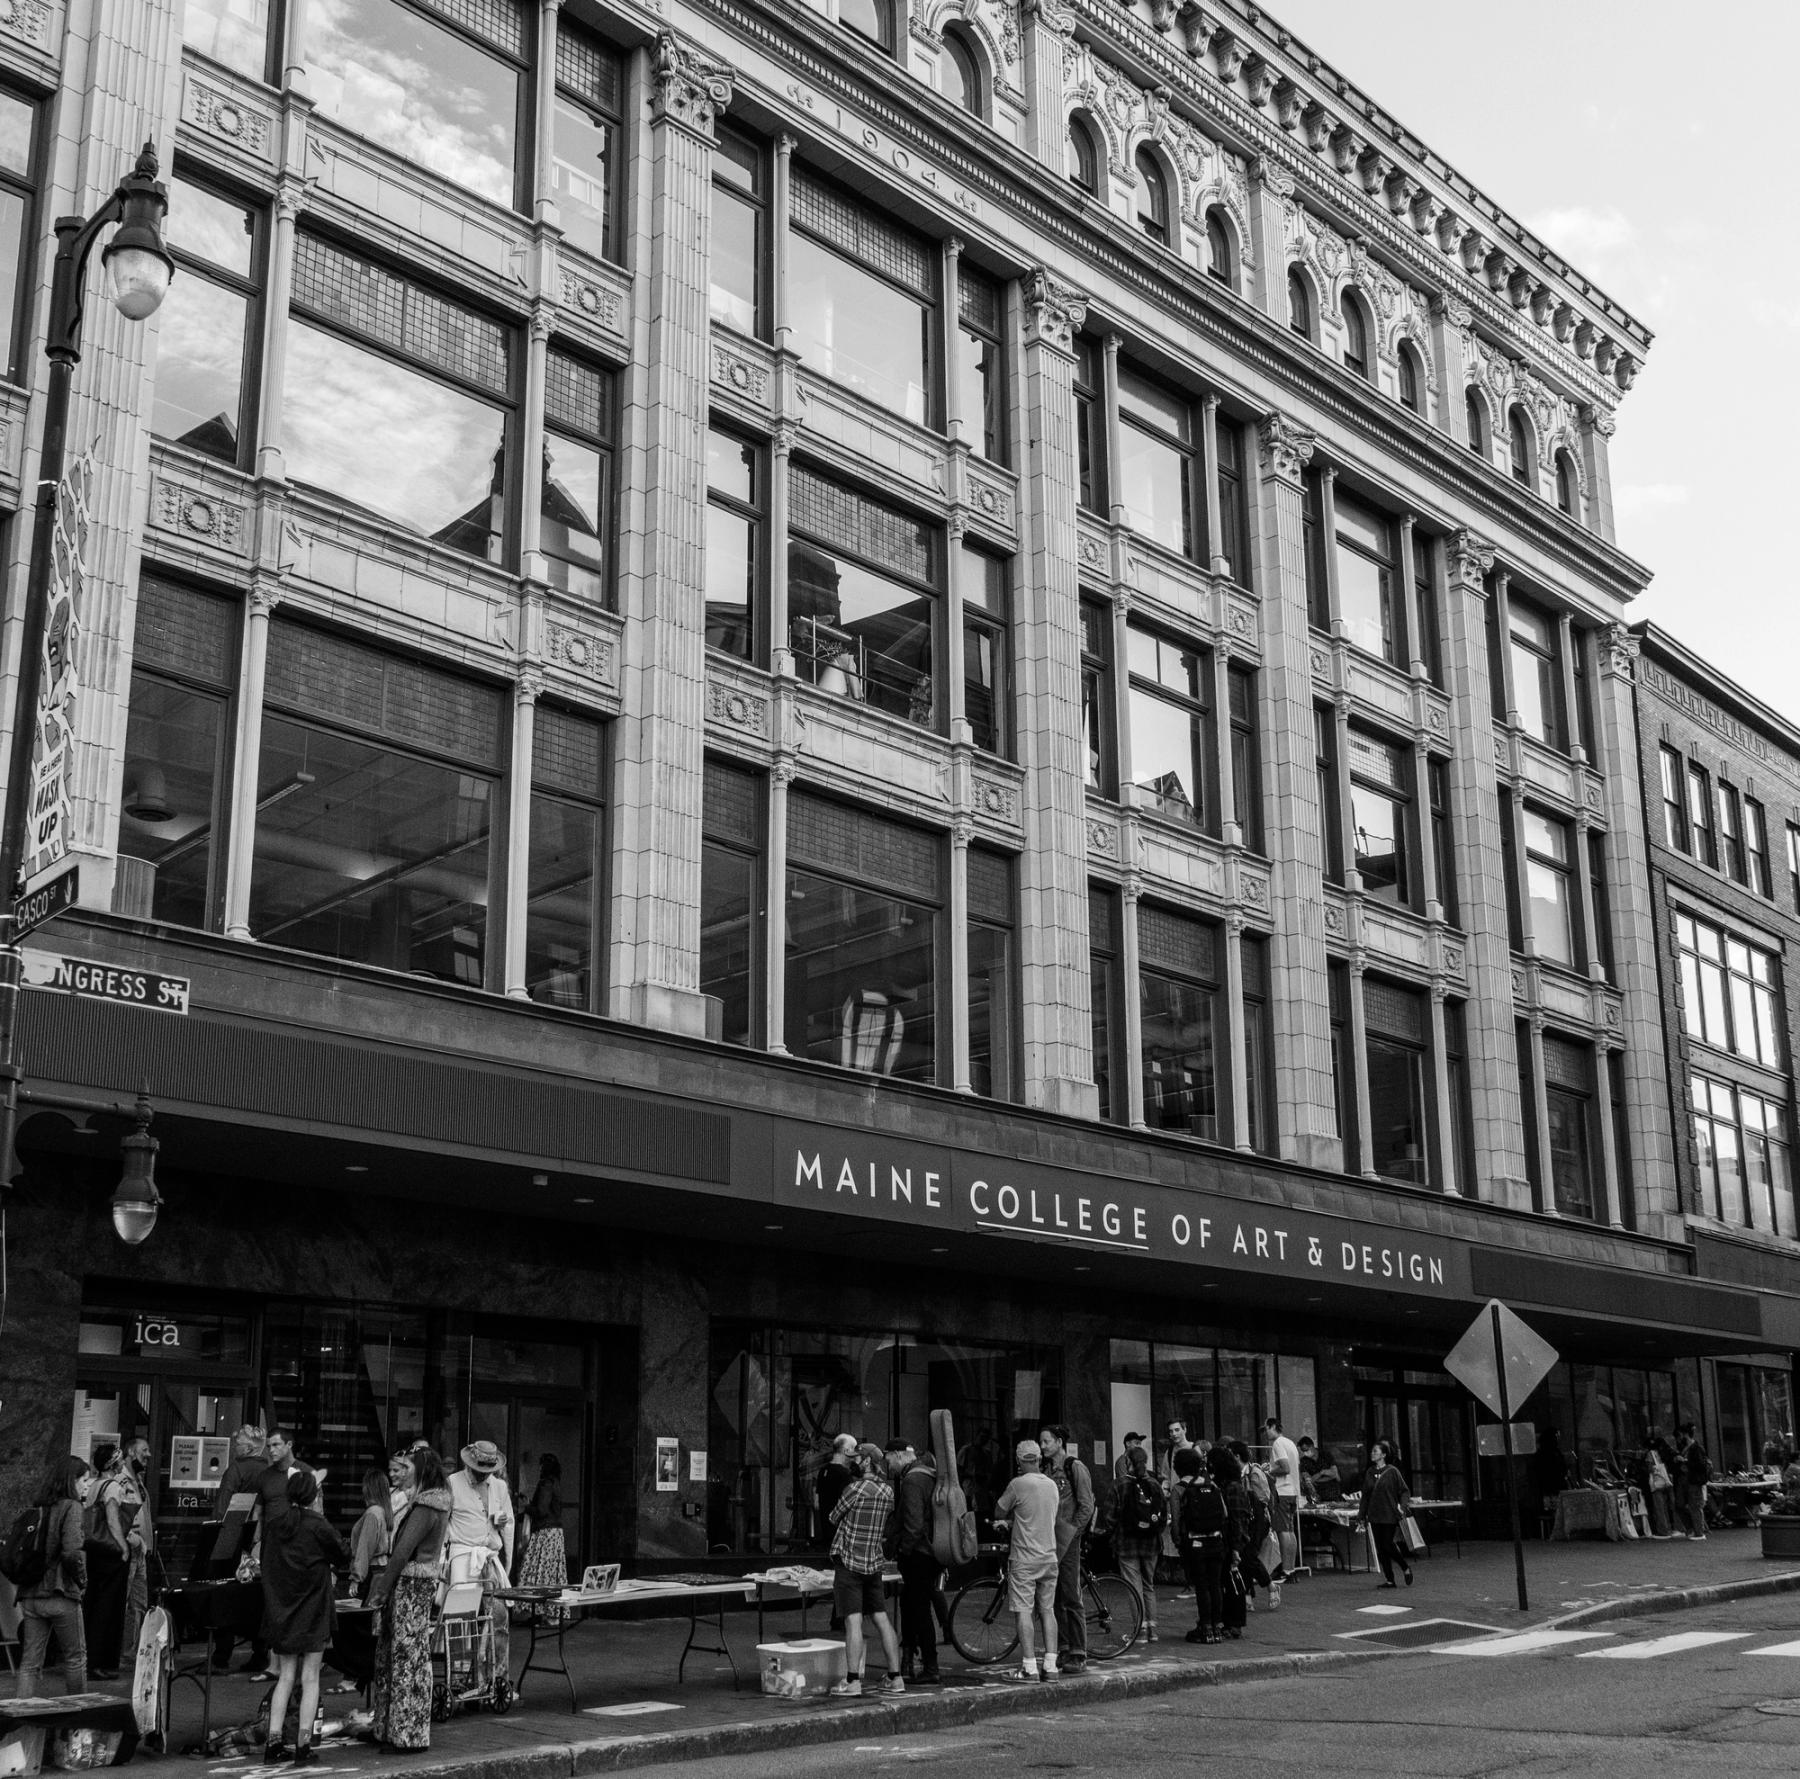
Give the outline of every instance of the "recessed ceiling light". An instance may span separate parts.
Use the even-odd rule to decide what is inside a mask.
[[[594,1204],[594,1198],[586,1196],[577,1196],[573,1198],[573,1204],[586,1206]]]
[[[1208,1282],[1201,1285],[1201,1289],[1209,1291],[1218,1289],[1217,1284]]]
[[[550,1176],[543,1172],[536,1172],[531,1177],[531,1183],[536,1187],[546,1187],[550,1182]]]
[[[1091,1270],[1090,1265],[1076,1265],[1073,1270],[1078,1273],[1085,1273]]]
[[[347,1164],[345,1170],[347,1173],[356,1174],[362,1174],[369,1171],[368,1166],[361,1164]]]
[[[777,1223],[768,1223],[763,1226],[766,1232],[780,1232],[784,1227],[784,1225]]]
[[[1307,1303],[1318,1303],[1322,1301],[1321,1297],[1317,1295],[1311,1295],[1306,1298]]]
[[[930,1249],[931,1254],[939,1255],[947,1253],[949,1249],[943,1246],[937,1246]]]

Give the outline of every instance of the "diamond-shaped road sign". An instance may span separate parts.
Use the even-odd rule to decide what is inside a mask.
[[[1502,1303],[1491,1299],[1446,1358],[1444,1367],[1497,1415],[1515,1414],[1559,1359],[1558,1352]],[[1500,1390],[1499,1364],[1505,1367],[1505,1397]]]

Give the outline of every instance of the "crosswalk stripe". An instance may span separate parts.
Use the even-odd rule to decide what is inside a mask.
[[[1574,1642],[1612,1636],[1612,1632],[1596,1632],[1540,1630],[1519,1633],[1492,1639],[1442,1646],[1433,1652],[1472,1656],[1512,1656],[1561,1647]]]
[[[1771,1646],[1767,1646],[1745,1652],[1746,1654],[1785,1657],[1800,1657],[1800,1640]]]
[[[1581,1659],[1645,1660],[1745,1638],[1750,1633],[1736,1633],[1698,1631],[1671,1635],[1611,1648],[1576,1652]]]

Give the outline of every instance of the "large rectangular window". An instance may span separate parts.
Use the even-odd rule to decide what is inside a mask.
[[[792,170],[788,284],[789,314],[794,348],[817,373],[920,425],[931,425],[936,366],[932,343],[937,324],[938,256],[929,243],[838,191],[800,165]]]
[[[526,987],[534,1001],[587,1011],[600,1011],[598,958],[603,955],[602,894],[604,855],[604,728],[597,719],[542,702],[535,710],[526,931]]]
[[[619,258],[615,239],[623,74],[619,56],[591,32],[579,25],[564,7],[559,17],[556,38],[556,88],[552,138],[552,186],[565,242],[599,259]]]
[[[1729,876],[1742,884],[1748,881],[1743,834],[1743,817],[1741,797],[1736,788],[1721,778],[1716,785],[1717,833],[1721,869]]]
[[[1114,715],[1112,666],[1113,646],[1113,620],[1110,608],[1099,600],[1081,599],[1082,650],[1081,665],[1087,787],[1109,797],[1116,793],[1116,728]]]
[[[1309,623],[1314,629],[1329,632],[1331,626],[1329,575],[1325,553],[1324,478],[1322,472],[1314,470],[1306,473],[1303,494],[1303,552]]]
[[[1565,749],[1567,732],[1563,711],[1558,625],[1553,618],[1525,602],[1514,600],[1509,605],[1510,646],[1515,707],[1522,732],[1558,750]]]
[[[1605,836],[1600,830],[1592,830],[1587,836],[1590,897],[1595,928],[1588,936],[1589,961],[1598,963],[1608,980],[1614,980],[1614,959],[1612,937],[1611,904],[1606,859]]]
[[[147,569],[140,576],[122,790],[116,911],[194,928],[216,927],[222,898],[228,789],[231,698],[237,671],[237,602],[174,583]]]
[[[707,430],[707,517],[705,570],[706,644],[747,661],[760,655],[757,633],[762,602],[766,494],[762,450],[758,445],[716,424]]]
[[[712,205],[709,268],[709,298],[711,319],[754,337],[763,337],[768,190],[767,155],[760,141],[721,121],[715,125],[716,145],[712,161]]]
[[[1193,405],[1184,395],[1121,363],[1118,374],[1121,448],[1120,493],[1127,524],[1141,535],[1170,550],[1187,555],[1197,555],[1201,528],[1195,524],[1198,453]]]
[[[1526,895],[1530,911],[1530,928],[1538,956],[1571,967],[1578,965],[1576,896],[1571,826],[1527,806],[1524,811]]]
[[[1545,1106],[1549,1128],[1549,1167],[1554,1209],[1561,1215],[1593,1220],[1599,1219],[1598,1145],[1593,1120],[1596,1114],[1592,1047],[1546,1033],[1543,1040]]]
[[[1006,379],[1003,340],[1004,303],[1001,284],[986,275],[967,266],[958,266],[958,376],[963,436],[975,454],[1004,465],[1008,460]]]
[[[1717,1219],[1792,1239],[1797,1231],[1788,1119],[1785,1107],[1773,1098],[1696,1074],[1691,1082],[1702,1213]]]
[[[1018,1050],[1015,1016],[1015,943],[1016,917],[1015,866],[1009,858],[972,846],[967,854],[968,932],[968,1044],[971,1087],[980,1096],[1003,1100],[1015,1099]]]
[[[544,460],[541,495],[540,543],[550,584],[600,604],[606,603],[609,583],[607,560],[613,505],[613,469],[614,381],[612,373],[552,347],[546,362]]]
[[[503,558],[512,332],[499,323],[307,232],[296,238],[285,391],[284,445],[290,476],[435,542],[496,562]]]
[[[1076,362],[1073,375],[1078,479],[1078,501],[1080,509],[1105,516],[1107,495],[1105,434],[1102,419],[1103,380],[1100,363],[1100,349],[1092,339],[1077,337],[1075,341]]]
[[[930,1083],[938,1078],[936,1011],[942,895],[942,843],[932,834],[796,789],[789,796],[785,1040],[791,1054],[872,1074]]]
[[[486,982],[487,909],[491,906],[490,832],[495,792],[503,762],[504,699],[498,689],[276,616],[270,626],[250,915],[253,932],[262,941],[480,988]]]
[[[965,544],[960,546],[959,582],[962,608],[964,713],[974,746],[997,755],[1008,755],[1011,743],[1011,714],[1007,566],[1003,560]]]
[[[269,44],[271,0],[184,0],[182,39],[185,44],[216,61],[256,81],[267,81],[271,73]]]
[[[1340,960],[1329,959],[1327,967],[1335,1119],[1337,1131],[1342,1142],[1345,1170],[1354,1173],[1361,1173],[1359,1128],[1348,966]]]
[[[798,675],[823,690],[865,704],[926,728],[938,726],[934,642],[941,575],[939,533],[925,522],[795,463],[789,473],[788,599],[790,640]]]
[[[1351,808],[1355,850],[1354,864],[1366,896],[1409,908],[1415,900],[1417,873],[1413,863],[1412,758],[1409,749],[1352,728],[1348,733]]]
[[[1426,997],[1413,989],[1365,975],[1363,992],[1373,1169],[1383,1177],[1423,1185],[1430,1179],[1428,1101],[1430,1073],[1429,1016]]]
[[[245,397],[253,385],[254,342],[260,337],[258,212],[177,172],[171,179],[167,239],[179,273],[158,315],[158,341],[151,424],[154,435],[242,468],[243,441],[254,433],[252,405]],[[0,92],[0,118],[7,96]]]
[[[40,104],[8,88],[0,87],[0,360],[8,376],[14,376],[19,364],[19,345],[36,233],[37,193],[40,181]]]
[[[1773,953],[1754,947],[1707,922],[1678,911],[1676,925],[1682,980],[1684,1024],[1691,1037],[1773,1069],[1782,1067],[1784,1054],[1779,992],[1779,958]]]
[[[708,1033],[727,1044],[755,1044],[761,973],[758,912],[763,904],[763,809],[760,780],[752,773],[710,758],[705,765],[702,856],[700,988],[717,1005],[716,1028]]]
[[[525,122],[527,16],[522,0],[358,0],[352,5],[315,5],[309,10],[306,60],[310,90],[319,113],[478,195],[510,208],[518,199],[518,144],[531,141]]]
[[[1246,934],[1241,940],[1244,1019],[1246,1104],[1242,1111],[1245,1127],[1244,1138],[1257,1153],[1273,1154],[1278,1152],[1274,1096],[1273,1031],[1270,1017],[1268,949],[1267,940]]]
[[[1102,1120],[1124,1122],[1127,1116],[1123,1069],[1121,907],[1117,892],[1101,884],[1089,882],[1090,975],[1093,1077],[1098,1093],[1098,1113]]]
[[[1221,1141],[1217,1062],[1225,1050],[1224,1000],[1218,963],[1218,934],[1213,926],[1155,904],[1138,904],[1139,990],[1145,1120],[1150,1129],[1178,1132],[1212,1141]]]
[[[1214,833],[1216,825],[1207,788],[1212,779],[1208,750],[1211,744],[1207,691],[1210,670],[1205,656],[1196,648],[1133,624],[1128,631],[1131,768],[1136,786],[1145,796],[1146,807]]]
[[[1339,491],[1335,494],[1335,549],[1338,613],[1351,644],[1394,665],[1406,666],[1406,645],[1399,577],[1395,571],[1395,529],[1388,516]]]

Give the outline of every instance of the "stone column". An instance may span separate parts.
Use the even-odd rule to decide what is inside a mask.
[[[1617,426],[1611,413],[1593,405],[1581,409],[1581,448],[1588,489],[1587,518],[1590,528],[1608,542],[1616,541],[1615,521],[1610,478],[1609,442]]]
[[[1439,1187],[1446,1196],[1460,1196],[1462,1160],[1454,1139],[1454,1112],[1446,1043],[1445,983],[1435,979],[1430,986],[1430,1024],[1433,1070],[1433,1090],[1438,1131]]]
[[[1430,305],[1432,349],[1439,386],[1439,423],[1454,441],[1467,447],[1469,443],[1464,395],[1466,384],[1464,342],[1472,316],[1468,306],[1452,296],[1441,293],[1432,297]]]
[[[1249,293],[1259,308],[1280,326],[1288,326],[1285,200],[1293,195],[1295,184],[1292,175],[1279,163],[1260,156],[1251,165],[1250,192],[1251,248],[1254,262],[1253,283]]]
[[[1227,1077],[1230,1099],[1229,1124],[1221,1129],[1220,1137],[1242,1152],[1251,1153],[1250,1130],[1242,945],[1246,922],[1243,914],[1233,911],[1225,920],[1228,1051]]]
[[[1617,1147],[1610,1064],[1611,1044],[1603,1037],[1594,1046],[1595,1091],[1594,1098],[1600,1129],[1600,1147],[1602,1167],[1602,1201],[1597,1207],[1597,1221],[1603,1221],[1615,1229],[1625,1228],[1621,1206],[1624,1184]]]
[[[1360,1172],[1366,1179],[1378,1178],[1374,1167],[1368,1063],[1366,1014],[1363,990],[1367,959],[1359,944],[1352,951],[1349,962],[1349,1005],[1358,1155],[1346,1158],[1346,1171]]]
[[[545,424],[548,341],[555,324],[551,304],[541,299],[533,304],[529,327],[525,385],[519,432],[526,444],[520,462],[520,559],[523,578],[541,589],[546,583],[547,567],[541,548],[543,460],[542,442]]]
[[[1023,0],[1022,17],[1027,105],[1027,150],[1059,179],[1066,177],[1065,119],[1063,57],[1073,31],[1073,16],[1055,0]]]
[[[1289,1160],[1338,1171],[1345,1161],[1336,1125],[1324,907],[1325,846],[1316,765],[1310,633],[1307,601],[1302,477],[1313,452],[1314,436],[1277,412],[1258,424],[1259,470],[1255,515],[1261,574],[1264,662],[1260,680],[1261,729],[1268,753],[1265,841],[1274,864],[1275,902],[1285,913],[1270,941],[1271,1005],[1274,1012],[1279,1153]]]
[[[1471,1097],[1471,1134],[1479,1178],[1465,1183],[1464,1194],[1519,1208],[1530,1208],[1513,1026],[1513,995],[1499,807],[1495,774],[1496,747],[1487,641],[1485,577],[1494,564],[1493,546],[1466,529],[1452,534],[1446,545],[1445,617],[1446,675],[1453,702],[1454,751],[1451,766],[1460,915],[1467,942],[1468,997],[1465,1015]]]
[[[1123,976],[1121,1006],[1124,1025],[1125,1087],[1126,1121],[1132,1129],[1145,1129],[1145,1111],[1140,949],[1137,922],[1142,887],[1134,874],[1129,874],[1121,887],[1121,956]]]
[[[1085,740],[1082,723],[1073,339],[1086,315],[1086,297],[1039,269],[1022,280],[1023,316],[1021,536],[1013,627],[1020,695],[1018,760],[1024,769],[1020,912],[1026,1103],[1054,1111],[1094,1118],[1099,1108],[1093,1077],[1085,795]]]
[[[704,730],[704,433],[708,410],[708,259],[713,122],[732,92],[729,72],[704,61],[672,33],[664,32],[652,52],[650,214],[644,365],[634,387],[645,401],[637,432],[644,442],[643,525],[637,573],[622,580],[624,711],[617,728],[615,873],[610,1012],[648,1026],[704,1037],[707,1017],[698,981]]]
[[[1208,566],[1214,575],[1241,575],[1241,567],[1229,563],[1220,551],[1221,529],[1221,502],[1218,472],[1217,421],[1218,398],[1209,392],[1202,401],[1202,458],[1205,489],[1205,516]]]
[[[295,223],[304,189],[284,178],[277,192],[266,291],[262,313],[262,372],[258,406],[258,448],[255,467],[257,476],[265,482],[286,483],[283,439],[286,345],[291,297]]]
[[[270,612],[279,599],[279,584],[259,578],[253,585],[245,602],[233,756],[232,806],[225,874],[225,931],[228,938],[251,939],[249,910],[256,821],[259,799],[261,722],[264,702]]]
[[[1545,1083],[1544,1040],[1546,1017],[1541,1009],[1534,1007],[1528,1015],[1529,1045],[1529,1064],[1532,1074],[1532,1098],[1536,1114],[1533,1127],[1527,1134],[1527,1140],[1535,1145],[1539,1186],[1538,1201],[1534,1208],[1546,1215],[1558,1216],[1551,1167],[1551,1144]]]
[[[1683,1229],[1675,1188],[1675,1142],[1686,1127],[1686,1110],[1671,1124],[1660,985],[1654,948],[1642,938],[1653,931],[1651,880],[1637,739],[1634,678],[1639,646],[1622,624],[1603,634],[1594,682],[1596,763],[1604,775],[1604,796],[1610,836],[1608,889],[1613,923],[1615,974],[1621,998],[1625,1119],[1631,1150],[1620,1170],[1633,1186],[1635,1227],[1643,1234],[1675,1240]],[[1673,1086],[1685,1109],[1687,1082],[1677,1078]]]
[[[521,674],[513,689],[513,716],[507,804],[507,852],[505,862],[504,928],[501,938],[504,993],[513,998],[528,999],[527,980],[531,803],[535,746],[535,706],[541,691],[541,679],[534,673]]]
[[[768,818],[765,893],[767,912],[764,926],[767,1016],[766,1047],[772,1054],[785,1055],[785,989],[787,878],[787,817],[789,789],[796,771],[792,757],[777,757],[768,777]]]
[[[951,1036],[953,1085],[958,1092],[971,1093],[969,995],[968,890],[967,874],[969,845],[973,835],[973,823],[967,817],[957,817],[951,828],[950,912],[951,966]]]
[[[539,0],[535,77],[535,111],[537,123],[537,147],[534,165],[534,212],[537,223],[554,227],[560,224],[559,209],[554,196],[554,120],[556,96],[556,63],[557,37],[562,0]]]

